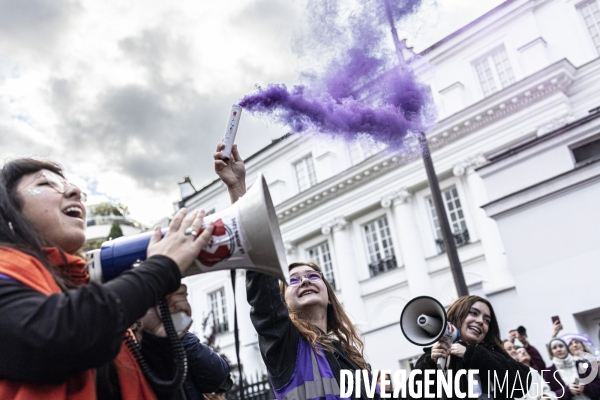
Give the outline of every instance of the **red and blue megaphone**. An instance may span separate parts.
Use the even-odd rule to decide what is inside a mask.
[[[264,176],[260,174],[248,192],[233,205],[218,213],[205,217],[204,224],[212,221],[215,225],[212,237],[197,257],[194,264],[186,272],[185,276],[220,270],[244,268],[272,275],[288,283],[289,275],[284,247],[275,212]],[[91,279],[97,282],[107,282],[145,259],[147,248],[153,232],[146,232],[141,234],[123,237],[103,243],[101,248],[87,253],[88,269]],[[163,229],[163,236],[168,230]]]

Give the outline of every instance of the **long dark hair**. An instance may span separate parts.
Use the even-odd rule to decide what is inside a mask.
[[[346,355],[361,369],[366,369],[368,367],[363,355],[364,345],[360,338],[356,329],[350,320],[336,296],[333,288],[322,273],[322,279],[327,289],[329,303],[327,307],[327,334],[334,337],[333,342],[340,347],[341,351]],[[313,324],[300,312],[289,310],[291,320],[302,336],[316,349],[317,344],[329,350],[333,350],[330,338],[324,337],[318,327]],[[296,262],[289,265],[289,270],[301,266],[308,266],[314,270],[323,273],[318,264],[311,261],[306,262]],[[284,282],[280,282],[280,290],[284,295],[287,286]]]
[[[45,169],[64,177],[63,170],[58,164],[48,161],[26,158],[20,158],[7,162],[0,172],[0,246],[14,249],[28,254],[38,259],[52,274],[57,283],[63,291],[74,286],[58,269],[52,266],[42,248],[53,244],[39,234],[23,216],[22,211],[23,204],[22,199],[17,191],[17,187],[23,176]],[[66,256],[64,259],[66,265]]]
[[[503,343],[500,337],[500,331],[494,309],[489,301],[479,296],[471,295],[469,296],[463,296],[456,300],[449,308],[447,314],[448,320],[451,321],[458,329],[460,327],[467,316],[472,306],[477,302],[481,302],[487,305],[490,310],[490,314],[491,319],[487,333],[481,343],[479,344],[487,348],[504,353],[505,355],[509,356],[503,347]]]

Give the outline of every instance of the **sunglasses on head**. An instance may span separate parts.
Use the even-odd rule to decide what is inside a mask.
[[[305,278],[309,280],[309,281],[314,282],[322,280],[322,276],[321,272],[315,271],[310,271],[305,273],[290,276],[289,281],[289,286],[295,286],[300,285],[304,277]]]

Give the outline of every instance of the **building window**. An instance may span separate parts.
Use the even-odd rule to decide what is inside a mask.
[[[479,81],[481,85],[484,97],[486,97],[496,92],[501,89],[506,87],[513,83],[515,79],[507,54],[504,47],[500,47],[475,61],[473,64],[475,68]]]
[[[313,186],[317,183],[313,160],[311,154],[298,162],[294,164],[297,182],[300,193],[301,192]]]
[[[579,10],[583,18],[587,28],[590,34],[597,51],[600,53],[600,9],[596,0],[585,3],[586,4],[580,5]]]
[[[310,259],[314,261],[320,266],[327,281],[331,284],[334,289],[337,289],[334,276],[332,263],[330,251],[329,246],[327,241],[318,245],[308,249],[308,254]]]
[[[220,333],[229,331],[228,326],[227,310],[225,294],[224,288],[215,291],[208,294],[209,300],[210,309],[213,316],[213,321],[216,333]]]
[[[360,163],[371,156],[380,152],[385,149],[387,145],[376,141],[369,135],[360,135],[359,133],[357,139],[348,144],[349,152],[352,164],[355,165]]]
[[[579,164],[590,161],[594,161],[600,159],[600,138],[595,140],[571,149],[572,152],[575,159],[576,164]]]
[[[387,218],[385,216],[363,226],[363,230],[367,245],[367,249],[369,260],[369,268],[371,277],[379,274],[396,268],[397,264],[394,251]]]
[[[469,243],[469,235],[461,204],[456,187],[452,187],[449,189],[442,192],[442,197],[447,215],[449,220],[450,227],[453,233],[454,239],[457,246],[462,246]],[[441,228],[435,207],[432,198],[429,198],[428,201],[430,209],[432,221],[435,233],[435,239],[438,250],[438,253],[443,253],[445,250]]]

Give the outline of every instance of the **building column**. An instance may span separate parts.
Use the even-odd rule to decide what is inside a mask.
[[[341,291],[344,308],[346,312],[351,318],[353,323],[360,328],[365,327],[368,323],[365,305],[361,295],[361,291],[357,269],[356,255],[353,250],[352,238],[349,229],[349,222],[343,217],[338,217],[322,226],[322,233],[325,235],[330,235],[338,271],[339,287]]]
[[[453,174],[458,177],[463,177],[471,197],[474,213],[474,218],[478,236],[481,242],[484,252],[489,274],[489,281],[484,286],[484,290],[487,292],[514,286],[514,280],[509,268],[503,244],[497,224],[495,221],[487,216],[485,211],[481,206],[486,204],[489,200],[483,181],[480,176],[476,173],[475,168],[484,165],[487,161],[483,155],[478,155],[454,166],[453,170]]]
[[[421,240],[415,219],[412,200],[413,196],[409,191],[404,188],[399,191],[381,199],[381,203],[382,207],[387,208],[392,207],[399,242],[398,244],[403,259],[411,297],[423,295],[434,296],[434,291],[427,264]]]
[[[296,245],[290,241],[286,241],[284,242],[284,246],[286,253],[286,257],[288,261],[288,264],[298,261],[298,249]]]

